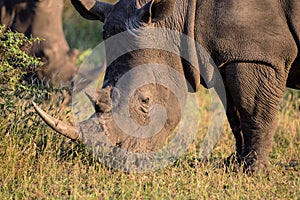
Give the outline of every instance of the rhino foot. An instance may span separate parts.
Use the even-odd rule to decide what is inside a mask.
[[[226,172],[234,172],[238,173],[240,172],[245,173],[249,175],[252,175],[257,174],[261,172],[263,173],[267,173],[270,164],[268,160],[269,159],[259,159],[258,160],[257,155],[254,151],[254,153],[248,154],[247,156],[243,156],[236,153],[234,153],[227,157],[223,162],[220,167],[225,168]]]

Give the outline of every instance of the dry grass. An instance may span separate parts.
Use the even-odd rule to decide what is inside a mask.
[[[85,199],[300,199],[300,175],[300,137],[299,100],[287,95],[287,100],[282,105],[279,117],[280,124],[276,133],[274,147],[270,156],[272,165],[268,175],[263,173],[250,176],[241,173],[227,172],[223,169],[216,166],[234,150],[234,141],[227,124],[209,162],[200,162],[195,166],[191,167],[190,163],[194,162],[193,158],[198,152],[201,141],[208,127],[210,114],[206,111],[209,106],[209,98],[206,92],[202,90],[200,111],[202,118],[197,139],[183,158],[179,159],[175,164],[154,172],[137,174],[133,173],[126,173],[109,169],[102,164],[96,161],[88,154],[84,148],[54,133],[34,114],[28,102],[20,101],[20,109],[6,117],[1,119],[0,152],[0,195],[1,199]],[[54,115],[68,121],[66,111],[51,109],[46,104],[44,108]]]

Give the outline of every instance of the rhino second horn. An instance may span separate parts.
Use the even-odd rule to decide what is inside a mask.
[[[80,141],[79,131],[74,127],[63,122],[57,119],[56,119],[49,115],[38,106],[37,106],[35,102],[32,102],[33,105],[36,111],[39,115],[51,128],[64,136],[68,137],[68,138],[76,141]]]

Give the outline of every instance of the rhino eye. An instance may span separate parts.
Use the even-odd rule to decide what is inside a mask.
[[[145,104],[148,104],[150,100],[149,98],[141,98],[141,102]]]
[[[141,104],[146,105],[148,105],[150,102],[150,98],[148,97],[143,96],[139,96],[139,100]]]

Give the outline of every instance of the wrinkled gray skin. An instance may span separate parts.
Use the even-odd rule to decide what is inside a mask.
[[[24,33],[28,37],[37,37],[45,39],[45,40],[35,45],[31,52],[31,54],[42,58],[45,63],[45,67],[37,72],[38,78],[47,82],[49,80],[53,85],[58,86],[61,84],[67,84],[73,77],[76,74],[77,70],[75,63],[76,57],[79,52],[71,50],[70,49],[65,39],[62,27],[63,0],[0,0],[0,20],[1,24],[4,24],[12,30],[18,32]]]
[[[72,0],[73,5],[82,16],[91,20],[99,20],[104,22],[104,39],[126,30],[126,25],[129,21],[135,28],[144,27],[163,27],[183,33],[193,38],[206,49],[215,62],[222,76],[226,90],[227,100],[227,116],[236,140],[236,147],[237,161],[248,169],[253,170],[267,166],[269,153],[271,149],[276,126],[276,114],[286,86],[293,88],[300,89],[300,72],[298,52],[299,44],[300,14],[300,1],[296,0],[238,0],[198,0],[120,0],[115,6],[91,0]],[[96,110],[98,118],[104,129],[110,136],[115,135],[116,144],[121,146],[126,143],[136,144],[137,140],[123,135],[122,131],[118,129],[112,121],[111,112],[111,92],[120,76],[136,66],[146,63],[159,63],[171,66],[185,76],[191,86],[190,90],[197,91],[201,84],[208,87],[214,87],[218,83],[213,82],[208,70],[204,67],[200,69],[201,76],[206,82],[201,81],[200,76],[195,70],[176,55],[151,49],[145,49],[129,53],[119,58],[107,68],[103,89],[94,94],[90,94],[92,101],[96,103]],[[180,110],[175,108],[176,102],[165,89],[151,84],[139,90],[132,98],[130,109],[134,120],[145,125],[148,113],[143,108],[152,106],[152,102],[158,102],[162,95],[166,95],[169,102],[163,101],[164,106],[171,114],[164,134],[167,135],[174,130],[180,119]],[[152,142],[144,143],[140,141],[140,151],[148,151],[144,147],[151,147]],[[109,64],[109,51],[115,47],[107,46]],[[180,48],[180,41],[171,40],[167,42],[176,42]],[[93,129],[81,130],[82,135],[88,131]],[[160,141],[159,137],[151,142]]]

